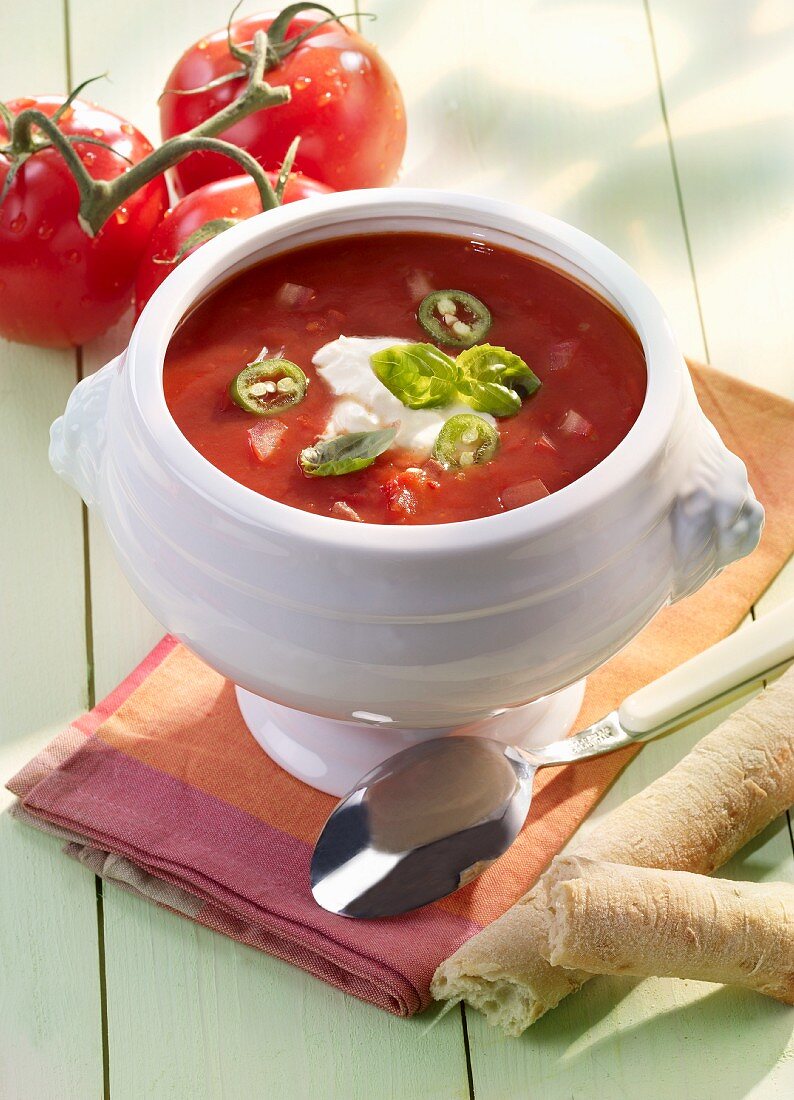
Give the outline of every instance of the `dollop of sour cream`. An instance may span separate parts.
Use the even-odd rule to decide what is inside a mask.
[[[370,355],[395,345],[408,346],[410,341],[385,337],[367,338],[340,336],[319,349],[312,359],[318,373],[337,397],[323,434],[327,438],[360,431],[371,431],[400,424],[393,446],[406,449],[418,455],[429,455],[441,428],[446,421],[457,414],[474,412],[470,406],[460,403],[429,409],[409,409],[379,381],[371,367]],[[481,417],[493,426],[496,422],[490,414],[477,412]]]

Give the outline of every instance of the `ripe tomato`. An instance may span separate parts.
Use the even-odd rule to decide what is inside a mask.
[[[204,241],[198,242],[177,259],[180,250],[191,236],[208,223],[221,219],[244,220],[262,212],[258,189],[250,176],[238,176],[212,182],[185,196],[170,209],[153,233],[140,266],[135,288],[136,314],[140,313],[154,292],[181,259],[195,251]],[[330,193],[332,189],[298,173],[293,173],[289,178],[281,202],[286,203],[321,194]],[[268,172],[269,179],[275,187],[276,174]]]
[[[143,187],[114,214],[94,239],[88,236],[78,224],[78,188],[60,153],[51,147],[36,152],[19,167],[0,208],[0,334],[14,341],[54,347],[74,346],[89,341],[110,327],[130,304],[136,271],[149,239],[168,204],[167,190],[162,176]],[[96,138],[112,148],[79,142],[74,146],[92,178],[111,180],[124,172],[130,160],[138,163],[153,147],[135,127],[111,112],[76,98],[58,124],[64,134]],[[52,117],[64,101],[57,96],[14,100],[6,104],[12,116],[31,106]],[[0,152],[0,189],[13,165],[10,157]],[[0,146],[7,145],[8,132],[0,119]]]
[[[249,151],[266,168],[277,168],[295,136],[301,137],[295,166],[309,176],[339,190],[388,185],[394,180],[405,148],[406,128],[403,100],[396,79],[373,45],[338,22],[328,22],[312,31],[309,37],[267,72],[266,78],[272,86],[289,85],[292,95],[291,102],[258,111],[219,136]],[[226,28],[198,41],[182,56],[169,76],[159,105],[163,139],[191,129],[235,99],[244,85],[242,78],[193,95],[169,94],[169,90],[197,89],[242,67],[229,51]],[[234,165],[216,154],[197,153],[182,161],[174,171],[177,190],[182,195],[210,181],[237,173]],[[256,29],[270,29],[274,14],[251,16],[232,25],[232,41],[249,49]],[[293,17],[285,36],[286,44],[317,22],[317,18]]]

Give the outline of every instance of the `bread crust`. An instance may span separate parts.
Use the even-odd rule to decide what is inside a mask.
[[[676,766],[613,811],[573,848],[573,853],[587,858],[640,867],[666,868],[710,875],[794,802],[794,673],[794,668],[701,740]],[[438,967],[430,990],[437,999],[464,999],[509,1035],[518,1035],[590,976],[587,972],[556,967],[543,958],[540,949],[546,931],[549,878],[547,872],[512,908],[461,947]]]
[[[685,872],[633,867],[572,856],[557,857],[550,868],[545,933],[538,950],[552,965],[583,970],[592,974],[626,974],[636,976],[668,976],[737,985],[749,988],[789,1004],[794,1004],[794,884],[737,882]]]

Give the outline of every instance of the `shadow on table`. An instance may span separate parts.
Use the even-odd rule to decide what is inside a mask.
[[[741,1100],[772,1071],[783,1055],[794,1029],[794,1012],[786,1006],[748,990],[661,979],[643,981],[632,979],[596,978],[577,995],[588,1003],[576,1005],[573,997],[526,1032],[522,1042],[533,1045],[540,1061],[548,1066],[547,1079],[559,1085],[604,1075],[619,1095],[633,1096],[642,1081],[656,1100],[679,1100],[682,1095],[702,1096],[714,1095],[717,1082],[720,1100]],[[651,1066],[658,1072],[652,1083],[647,1079]]]

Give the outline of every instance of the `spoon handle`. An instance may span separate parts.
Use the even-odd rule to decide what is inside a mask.
[[[684,718],[689,719],[699,711],[708,707],[722,694],[751,681],[794,658],[794,600],[789,600],[779,608],[726,638],[629,696],[617,710],[576,735],[535,750],[523,751],[534,766],[562,764],[600,755],[636,742],[656,737]]]

